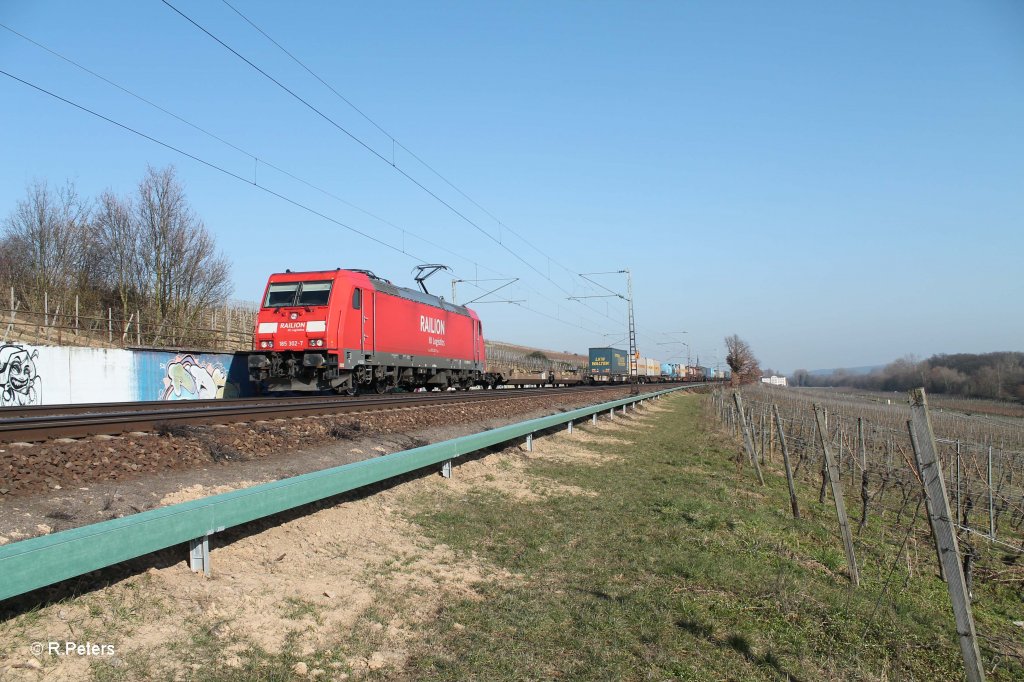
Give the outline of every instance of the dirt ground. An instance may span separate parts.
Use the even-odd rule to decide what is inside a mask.
[[[424,537],[407,517],[406,502],[421,492],[443,490],[446,495],[462,496],[472,489],[487,488],[527,504],[549,496],[594,494],[532,475],[528,470],[530,460],[546,458],[595,467],[621,455],[601,456],[581,446],[589,443],[620,444],[615,432],[625,428],[641,428],[651,413],[665,408],[650,403],[640,412],[577,427],[572,435],[564,431],[535,440],[533,453],[518,446],[456,462],[451,480],[432,473],[408,479],[384,489],[333,500],[215,535],[211,553],[212,575],[209,579],[189,571],[185,558],[166,551],[150,557],[147,568],[127,568],[106,577],[102,586],[86,589],[78,596],[63,599],[59,593],[39,608],[8,613],[0,624],[0,680],[77,680],[110,666],[128,674],[139,671],[187,679],[200,667],[242,668],[253,644],[272,654],[286,646],[297,647],[301,661],[292,669],[296,678],[347,680],[374,670],[400,670],[416,636],[416,624],[432,618],[442,600],[453,596],[479,598],[474,586],[483,581],[514,582],[518,577],[473,555],[460,555]],[[190,499],[232,487],[223,480],[233,477],[234,485],[253,483],[265,478],[245,466],[230,473],[213,467],[199,484],[194,477],[148,484],[136,493],[158,504]],[[334,459],[401,447],[411,438],[455,436],[452,428],[419,430],[417,435],[390,435],[377,441],[367,438],[309,451],[305,458],[293,456],[277,467],[314,465],[316,457]],[[33,654],[32,642],[108,644],[113,651],[96,656]],[[215,638],[219,660],[189,663],[185,653],[197,637]],[[371,650],[340,651],[338,633],[355,630],[369,630]],[[384,602],[401,608],[379,609]]]

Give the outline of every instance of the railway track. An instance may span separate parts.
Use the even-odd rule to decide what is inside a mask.
[[[528,400],[540,397],[584,391],[598,393],[623,389],[621,385],[614,386],[456,392],[395,394],[359,397],[321,396],[294,398],[255,398],[224,400],[182,401],[156,401],[132,403],[101,403],[73,405],[37,406],[0,409],[0,442],[36,442],[59,438],[80,438],[90,436],[152,431],[170,425],[189,425],[198,426],[380,410],[403,409],[441,404],[449,405],[470,402],[502,400]]]

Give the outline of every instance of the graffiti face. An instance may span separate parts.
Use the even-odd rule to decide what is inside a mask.
[[[23,347],[12,345],[0,346],[0,406],[20,406],[40,404],[41,400],[41,380],[36,371],[37,350],[30,352]]]
[[[163,380],[164,388],[160,400],[186,400],[223,398],[227,375],[222,365],[211,363],[199,364],[191,354],[177,357],[166,365],[166,373]]]

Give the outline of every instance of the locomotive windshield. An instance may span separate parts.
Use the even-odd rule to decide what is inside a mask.
[[[305,282],[272,283],[269,287],[264,307],[309,306],[320,306],[327,305],[333,281],[311,281]]]

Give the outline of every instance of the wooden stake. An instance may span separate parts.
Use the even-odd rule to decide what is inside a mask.
[[[866,526],[869,498],[869,480],[867,467],[866,446],[864,432],[863,418],[858,417],[857,424],[858,434],[859,456],[861,471],[861,490],[862,512],[859,528],[859,532],[863,530]]]
[[[789,454],[783,427],[777,406],[773,402],[772,407],[774,418],[774,423],[776,427],[783,455],[784,465],[790,496],[793,515],[794,519],[799,519],[800,517],[793,475],[791,469]]]
[[[946,582],[951,600],[959,642],[964,661],[966,675],[969,682],[983,682],[985,678],[978,646],[974,620],[961,562],[956,533],[952,522],[948,499],[938,458],[924,388],[911,390],[911,419],[908,423],[918,467],[921,474],[925,494],[929,502],[929,513],[940,558],[948,578]]]
[[[842,489],[838,469],[829,449],[826,434],[827,428],[824,422],[824,415],[820,405],[815,404],[814,409],[818,430],[819,440],[823,451],[826,472],[831,487],[847,560],[851,581],[854,587],[859,587],[859,574],[855,557],[852,537],[846,512]]]
[[[736,406],[741,418],[744,444],[749,460],[753,463],[759,483],[764,487],[765,483],[756,455],[743,408],[742,399],[739,392],[734,392],[733,395]]]

